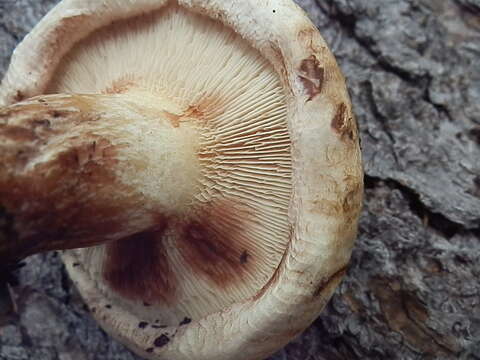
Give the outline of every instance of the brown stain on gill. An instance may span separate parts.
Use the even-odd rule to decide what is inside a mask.
[[[115,81],[108,87],[104,90],[103,89],[102,93],[107,94],[120,94],[125,93],[129,90],[136,85],[136,81],[134,80],[133,76],[125,76]]]
[[[170,113],[171,112],[163,111],[161,114],[169,121],[174,128],[178,128],[179,127],[181,122],[182,116]]]
[[[163,302],[171,300],[174,291],[175,280],[166,257],[166,251],[162,240],[167,224],[167,218],[158,217],[158,223],[156,227],[144,232],[139,233],[117,241],[106,246],[106,255],[103,275],[105,280],[111,288],[126,298],[151,302]]]
[[[240,261],[249,240],[245,233],[250,216],[246,208],[227,200],[223,200],[201,209],[193,218],[182,224],[181,235],[177,244],[182,256],[193,272],[202,274],[206,278],[221,287],[227,286],[232,283],[242,281],[244,273],[253,262],[248,263]]]
[[[171,265],[165,245],[166,235],[171,239],[182,260],[181,266],[189,273],[213,283],[222,288],[244,280],[244,273],[254,265],[252,254],[248,256],[248,262],[244,261],[248,239],[244,232],[250,216],[246,209],[230,201],[224,200],[216,200],[199,208],[187,217],[176,216],[158,217],[158,226],[150,230],[107,245],[106,263],[104,269],[104,278],[112,290],[131,300],[146,301],[152,304],[174,301],[179,278]]]
[[[312,55],[306,59],[302,60],[299,70],[300,73],[299,78],[303,85],[309,97],[308,97],[307,101],[310,101],[319,94],[321,93],[323,87],[325,74],[324,68],[320,64],[318,60],[315,55]]]

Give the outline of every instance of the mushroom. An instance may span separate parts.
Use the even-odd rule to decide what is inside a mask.
[[[0,202],[12,221],[10,240],[0,240],[0,256],[11,259],[50,249],[68,249],[61,254],[70,276],[101,327],[132,350],[148,359],[262,359],[277,350],[304,330],[318,316],[346,271],[356,233],[362,198],[362,170],[357,128],[343,77],[324,40],[302,10],[290,0],[178,0],[96,1],[62,0],[17,47],[0,90]]]

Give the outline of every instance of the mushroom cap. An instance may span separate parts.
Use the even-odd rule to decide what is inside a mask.
[[[220,304],[183,318],[176,307],[165,322],[155,323],[154,316],[160,307],[153,306],[143,312],[137,308],[138,301],[121,301],[121,292],[107,291],[97,277],[102,271],[89,262],[92,250],[65,251],[63,256],[68,272],[97,320],[110,334],[144,357],[154,359],[262,359],[275,351],[303,331],[318,315],[345,274],[356,234],[363,194],[363,175],[357,128],[343,76],[325,42],[302,10],[290,0],[180,0],[176,1],[154,0],[85,2],[80,0],[62,0],[26,37],[14,52],[10,66],[0,88],[0,105],[8,105],[33,96],[65,89],[60,84],[62,75],[68,70],[62,62],[75,52],[75,46],[107,26],[119,27],[123,21],[158,11],[158,19],[165,15],[162,10],[174,6],[179,16],[186,13],[214,22],[213,28],[232,32],[230,41],[248,44],[249,49],[241,50],[265,60],[262,69],[271,69],[282,90],[280,106],[289,138],[289,188],[278,250],[274,249],[274,269],[264,272],[259,271],[261,282],[235,296],[221,295]],[[245,263],[247,255],[239,250],[239,263]],[[226,213],[231,204],[217,211]],[[213,298],[222,290],[214,287]],[[251,85],[258,81],[258,76],[251,79]]]

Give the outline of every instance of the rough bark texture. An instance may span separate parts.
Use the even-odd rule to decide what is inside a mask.
[[[480,137],[480,0],[297,0],[306,9],[334,51],[347,78],[361,130],[366,172],[366,200],[357,243],[348,275],[324,312],[302,336],[274,356],[270,360],[402,359],[480,359]],[[0,304],[0,359],[71,360],[138,359],[122,346],[112,340],[95,324],[69,280],[57,255],[51,253],[27,259],[25,267],[15,273],[18,280],[17,286],[1,287]],[[0,0],[0,77],[4,73],[14,46],[56,1],[52,0]],[[17,312],[13,312],[7,292],[15,294]],[[0,233],[5,233],[6,218],[0,215]]]

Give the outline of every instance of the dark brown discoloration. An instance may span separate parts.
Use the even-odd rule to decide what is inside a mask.
[[[331,285],[331,283],[343,277],[346,273],[349,267],[345,266],[340,269],[331,275],[325,278],[323,278],[319,285],[318,284],[313,293],[313,297],[317,297],[323,293],[325,289]]]
[[[171,300],[175,290],[175,278],[171,270],[166,257],[166,253],[162,239],[167,223],[166,219],[160,219],[157,227],[148,231],[133,235],[129,237],[107,245],[106,260],[104,268],[104,277],[106,281],[112,289],[128,299],[139,300],[144,299],[150,303],[167,302]]]
[[[333,129],[340,133],[342,133],[342,128],[344,127],[345,121],[345,117],[346,107],[345,103],[341,103],[337,108],[333,119],[331,125]]]
[[[192,271],[222,287],[234,282],[242,281],[242,274],[249,268],[244,264],[240,264],[238,260],[244,249],[243,243],[249,240],[244,235],[245,226],[248,222],[249,216],[248,210],[236,204],[226,201],[220,201],[203,208],[193,217],[182,225],[177,245],[185,261]]]
[[[19,90],[17,90],[15,94],[14,99],[15,102],[19,102],[25,99],[25,95]]]
[[[147,353],[152,353],[154,350],[154,348],[149,348],[145,350]]]
[[[303,60],[300,65],[299,71],[300,73],[299,78],[303,84],[309,97],[308,97],[307,101],[311,101],[314,97],[321,93],[323,87],[324,79],[324,68],[320,66],[318,59],[313,55],[308,58]]]
[[[152,328],[157,329],[164,329],[168,327],[167,325],[152,325]]]
[[[145,322],[143,321],[139,323],[138,326],[140,329],[144,329],[148,326],[148,322]]]
[[[107,168],[113,163],[114,148],[104,139],[97,139],[106,147],[98,147],[92,151],[92,144],[83,144],[60,153],[53,163],[40,163],[29,172],[15,178],[7,178],[0,179],[0,197],[3,205],[14,213],[15,223],[19,228],[19,233],[24,242],[34,247],[25,251],[38,251],[37,247],[46,246],[45,251],[50,247],[67,248],[70,241],[74,247],[101,242],[104,236],[116,231],[121,225],[110,216],[120,211],[124,204],[114,204],[101,201],[101,196],[97,199],[88,203],[79,198],[81,194],[74,195],[81,182],[88,193],[96,193],[95,188],[114,183],[114,177]],[[36,154],[27,147],[17,152],[9,163],[12,169],[21,169],[28,163],[28,157]],[[29,206],[20,207],[21,202]],[[104,151],[108,147],[108,154]],[[98,217],[91,217],[94,213]],[[48,244],[43,243],[48,239]],[[109,154],[112,158],[108,159]]]
[[[479,126],[471,129],[468,133],[471,138],[479,145],[480,145],[480,126]]]
[[[179,326],[187,325],[187,324],[191,323],[192,320],[190,318],[186,317],[179,323]]]
[[[178,250],[184,261],[186,267],[189,271],[218,285],[223,287],[235,282],[243,281],[244,272],[250,270],[254,263],[250,262],[241,263],[239,260],[244,252],[244,243],[249,240],[244,236],[244,230],[249,218],[247,209],[227,201],[223,200],[210,203],[197,210],[187,217],[171,216],[167,218],[158,217],[158,225],[153,229],[107,245],[106,264],[104,268],[104,278],[112,289],[128,299],[146,301],[153,304],[173,301],[177,286],[177,275],[172,272],[164,244],[163,234],[167,233],[173,236],[174,245]]]
[[[35,141],[36,137],[35,133],[30,129],[18,126],[9,126],[0,124],[0,136],[7,138],[7,139],[20,142],[21,141]]]
[[[250,256],[247,250],[244,250],[241,255],[239,260],[241,264],[245,264],[247,263]]]
[[[159,347],[160,348],[166,345],[170,342],[170,338],[167,335],[163,334],[161,336],[157,337],[154,341],[154,343],[155,347]]]
[[[355,137],[356,128],[355,130],[355,124],[352,117],[346,117],[347,112],[347,108],[346,104],[342,102],[338,106],[335,113],[333,120],[332,118],[331,126],[341,137],[342,141],[348,141],[346,140],[354,141]]]

